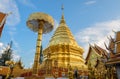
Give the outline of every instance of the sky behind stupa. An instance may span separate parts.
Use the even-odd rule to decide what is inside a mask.
[[[7,13],[12,12],[12,13],[8,18],[2,33],[2,37],[0,39],[0,49],[4,49],[1,47],[5,46],[4,47],[12,40],[13,41],[14,59],[17,60],[20,58],[21,58],[25,67],[31,67],[34,57],[36,44],[37,34],[32,31],[26,26],[26,22],[30,14],[36,12],[42,12],[46,13],[50,15],[54,18],[55,22],[55,28],[51,33],[43,35],[43,38],[42,43],[44,49],[47,45],[56,28],[57,27],[58,27],[62,13],[61,8],[62,3],[64,6],[64,13],[65,19],[67,24],[74,36],[79,45],[85,49],[84,57],[86,56],[88,49],[88,43],[94,44],[94,43],[104,48],[104,44],[102,43],[107,42],[108,44],[108,39],[106,38],[110,36],[114,37],[114,32],[112,32],[112,30],[116,31],[120,30],[120,0],[0,0],[0,12],[2,12]],[[1,54],[1,50],[0,52]]]

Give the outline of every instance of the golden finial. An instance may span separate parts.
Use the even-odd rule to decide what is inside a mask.
[[[61,8],[62,12],[62,15],[60,23],[65,23],[64,16],[64,6],[62,4]]]
[[[64,5],[62,5],[61,10],[64,11]]]
[[[61,7],[62,13],[63,16],[64,14],[64,7],[63,3]]]

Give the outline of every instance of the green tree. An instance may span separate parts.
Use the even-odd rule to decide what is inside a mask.
[[[43,49],[41,44],[40,56],[40,60],[39,58],[40,64],[43,62],[43,55],[42,51]]]
[[[12,54],[13,50],[11,49],[12,47],[12,40],[9,45],[8,43],[8,45],[5,49],[1,55],[0,60],[0,66],[6,66],[5,62],[8,61],[10,61],[12,58]]]

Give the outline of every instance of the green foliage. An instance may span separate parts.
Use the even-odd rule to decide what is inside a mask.
[[[40,64],[43,62],[43,56],[42,49],[43,49],[41,44],[40,56],[40,60],[39,58]]]
[[[13,52],[11,48],[12,48],[12,42],[9,44],[8,45],[5,49],[1,55],[0,60],[0,66],[6,66],[5,62],[8,61],[10,61],[12,58],[12,52]]]

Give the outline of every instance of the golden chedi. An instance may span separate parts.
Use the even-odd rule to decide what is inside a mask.
[[[59,25],[54,34],[50,40],[48,45],[47,48],[43,50],[44,57],[44,61],[42,65],[40,66],[43,67],[45,66],[45,63],[48,59],[48,53],[49,55],[49,59],[53,61],[51,61],[51,66],[54,67],[57,65],[57,67],[68,68],[68,64],[69,66],[70,64],[73,69],[78,68],[80,70],[87,69],[86,65],[84,64],[85,62],[82,56],[84,51],[83,48],[78,45],[73,36],[65,21],[63,13],[61,19],[61,20]],[[57,64],[54,63],[57,61]]]

